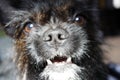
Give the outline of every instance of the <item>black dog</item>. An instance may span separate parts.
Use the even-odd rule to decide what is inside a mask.
[[[16,0],[6,0],[8,1],[1,2],[0,8],[1,16],[1,25],[5,25],[4,29],[8,35],[15,39],[15,49],[17,54],[16,59],[16,63],[17,63],[20,74],[19,75],[19,80],[106,80],[106,74],[103,62],[102,61],[102,52],[100,48],[99,47],[100,42],[100,38],[98,26],[99,26],[99,21],[97,7],[97,0]]]

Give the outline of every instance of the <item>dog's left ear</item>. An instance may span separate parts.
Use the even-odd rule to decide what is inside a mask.
[[[0,29],[4,31],[5,31],[5,34],[6,32],[9,36],[13,36],[13,31],[15,30],[11,27],[6,27],[6,24],[10,21],[10,17],[12,14],[11,15],[12,8],[11,8],[7,6],[6,7],[6,8],[2,6],[0,6]]]

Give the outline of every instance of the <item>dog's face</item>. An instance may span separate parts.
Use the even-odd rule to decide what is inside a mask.
[[[61,80],[60,76],[63,75],[64,79],[65,80],[81,80],[78,75],[84,67],[78,67],[78,64],[73,61],[75,60],[79,60],[85,55],[89,56],[90,49],[89,46],[92,42],[96,42],[98,37],[96,38],[97,34],[96,30],[97,20],[96,14],[97,13],[93,14],[96,9],[92,3],[94,1],[86,0],[44,0],[30,1],[30,3],[27,3],[27,0],[24,2],[26,2],[25,9],[18,11],[13,11],[12,14],[15,14],[10,18],[11,22],[7,23],[5,29],[8,34],[13,37],[16,41],[17,52],[22,54],[23,53],[32,57],[36,62],[36,64],[40,62],[41,63],[45,61],[47,62],[47,64],[44,69],[44,71],[40,75],[47,79],[48,77],[46,76],[50,76],[49,79],[52,80],[58,80],[55,76],[59,77]],[[66,75],[69,73],[71,75]]]
[[[15,14],[10,18],[12,19],[6,26],[6,30],[8,34],[14,38],[19,42],[21,39],[25,41],[25,45],[21,45],[24,47],[25,47],[32,56],[34,58],[38,61],[42,59],[53,59],[56,57],[64,60],[68,59],[70,57],[79,57],[87,51],[87,45],[89,41],[89,36],[92,36],[94,41],[95,31],[95,24],[92,23],[95,22],[93,18],[96,17],[92,13],[93,9],[90,8],[93,6],[89,5],[87,0],[83,1],[84,0],[74,0],[76,1],[70,0],[62,0],[48,1],[47,3],[47,0],[45,2],[43,1],[38,1],[39,3],[35,2],[30,4],[31,8],[29,10],[19,11],[14,11],[11,13]],[[58,61],[59,63],[59,60],[55,60]]]

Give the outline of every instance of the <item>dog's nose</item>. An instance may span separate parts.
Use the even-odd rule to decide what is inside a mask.
[[[66,39],[67,41],[68,36],[69,38],[68,32],[62,29],[53,29],[55,30],[50,30],[46,31],[43,37],[43,40],[46,42],[48,42],[52,44],[53,42],[53,44],[57,43],[62,44]]]

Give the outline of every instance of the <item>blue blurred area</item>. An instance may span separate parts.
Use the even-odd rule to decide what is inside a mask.
[[[16,79],[16,75],[17,73],[16,68],[13,61],[14,54],[12,46],[13,44],[11,43],[13,43],[11,39],[7,37],[3,36],[5,37],[0,37],[0,80],[16,80],[15,77]]]

